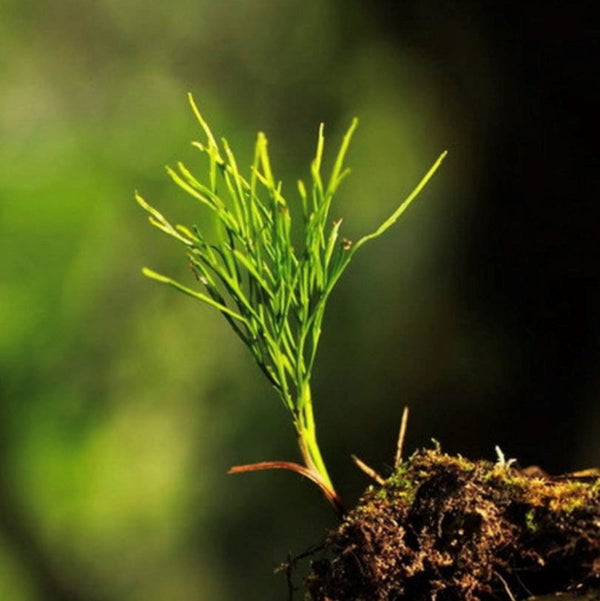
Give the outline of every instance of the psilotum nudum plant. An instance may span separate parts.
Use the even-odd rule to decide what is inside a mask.
[[[287,461],[270,461],[233,467],[231,473],[264,469],[281,468],[295,471],[315,482],[339,513],[343,511],[318,444],[314,414],[311,383],[327,302],[337,282],[355,255],[365,244],[386,232],[400,217],[438,169],[447,152],[441,155],[410,194],[376,230],[353,242],[341,235],[342,219],[332,219],[330,215],[333,199],[350,170],[345,165],[346,154],[359,121],[353,120],[341,142],[330,171],[323,174],[324,126],[318,128],[315,154],[310,165],[310,181],[297,181],[298,213],[293,215],[281,183],[274,175],[269,156],[266,136],[259,132],[249,170],[242,169],[226,139],[215,137],[190,94],[189,101],[203,134],[203,140],[192,144],[207,160],[206,177],[198,178],[182,163],[166,169],[174,182],[199,204],[199,208],[210,212],[215,222],[210,236],[195,225],[175,225],[137,193],[137,202],[148,212],[150,223],[183,245],[194,277],[186,284],[147,268],[142,271],[148,277],[171,286],[220,312],[250,352],[258,367],[271,384],[290,415],[303,464]]]

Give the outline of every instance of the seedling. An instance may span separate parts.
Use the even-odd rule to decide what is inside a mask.
[[[439,446],[402,458],[408,412],[403,412],[393,473],[385,478],[356,457],[354,462],[375,482],[319,548],[332,558],[315,562],[305,584],[311,601],[415,599],[457,601],[481,601],[495,597],[511,601],[550,591],[578,590],[600,583],[600,475],[596,469],[551,478],[538,468],[519,469],[512,458],[507,460],[498,446],[496,464],[445,455]],[[318,130],[316,154],[311,164],[309,185],[298,182],[301,218],[293,218],[281,184],[272,174],[265,135],[259,132],[249,173],[244,176],[226,140],[217,141],[190,95],[189,101],[207,140],[192,143],[208,160],[207,182],[201,182],[181,163],[167,170],[175,183],[212,212],[217,226],[213,242],[197,227],[175,226],[136,193],[137,202],[149,213],[151,223],[185,246],[192,271],[203,289],[199,290],[145,268],[143,273],[219,310],[250,351],[261,371],[274,387],[291,416],[303,462],[271,461],[233,467],[233,473],[265,469],[290,469],[314,481],[340,514],[344,513],[324,463],[317,440],[310,386],[326,304],[334,287],[359,248],[391,227],[425,186],[446,155],[442,154],[408,197],[378,229],[353,243],[340,236],[341,219],[332,222],[329,215],[334,195],[349,171],[343,164],[358,121],[351,122],[327,177],[322,176],[324,145],[323,125]],[[301,241],[299,247],[292,244],[292,230]],[[295,560],[283,566],[289,576]]]
[[[216,240],[211,241],[195,226],[174,225],[137,193],[136,200],[148,213],[152,224],[185,246],[191,268],[202,289],[194,288],[147,268],[142,271],[146,276],[170,286],[218,310],[250,351],[259,368],[275,389],[291,416],[304,465],[281,461],[266,462],[232,468],[232,472],[277,468],[291,469],[309,478],[319,486],[329,501],[341,512],[341,504],[330,478],[317,441],[311,382],[327,302],[335,285],[359,249],[388,230],[404,212],[437,170],[447,152],[443,152],[412,192],[377,229],[354,242],[340,236],[342,219],[331,220],[330,211],[333,198],[349,171],[345,166],[346,154],[359,121],[354,119],[343,138],[329,174],[325,177],[322,173],[324,150],[324,127],[319,126],[316,152],[310,167],[310,183],[298,181],[297,187],[301,208],[300,219],[292,214],[281,183],[273,174],[264,133],[258,133],[252,165],[244,175],[227,141],[223,138],[218,142],[189,94],[189,102],[205,137],[205,141],[192,143],[208,160],[208,181],[199,181],[183,163],[166,170],[177,185],[213,213],[216,224]],[[302,245],[298,247],[292,243],[292,233],[297,227]]]

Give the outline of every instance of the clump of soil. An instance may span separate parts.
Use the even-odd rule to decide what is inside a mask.
[[[327,542],[328,558],[315,561],[306,583],[312,601],[478,601],[490,599],[514,600],[552,592],[564,591],[588,584],[596,586],[600,580],[600,476],[596,472],[551,477],[536,469],[519,470],[508,462],[473,462],[460,457],[446,455],[437,450],[423,450],[414,454],[380,487],[370,487],[355,508],[346,515],[340,527],[329,535]]]

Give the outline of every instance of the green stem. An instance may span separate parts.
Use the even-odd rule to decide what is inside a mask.
[[[305,383],[301,388],[299,401],[297,405],[298,409],[295,421],[295,425],[298,436],[299,447],[305,464],[308,469],[318,474],[322,480],[331,490],[335,495],[335,491],[324,462],[317,440],[315,423],[312,405],[312,398],[309,384]]]

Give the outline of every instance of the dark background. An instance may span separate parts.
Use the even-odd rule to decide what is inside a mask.
[[[239,159],[249,158],[256,130],[268,133],[274,166],[291,196],[295,178],[305,176],[318,122],[324,121],[331,151],[354,114],[362,120],[348,160],[353,170],[334,207],[352,238],[372,229],[391,212],[445,147],[450,154],[427,190],[396,227],[357,257],[330,302],[314,386],[321,447],[340,493],[350,505],[368,482],[348,459],[353,452],[383,473],[392,461],[401,407],[411,405],[407,452],[436,438],[448,452],[494,459],[497,444],[507,456],[557,473],[599,464],[600,318],[596,142],[598,21],[593,3],[277,1],[61,2],[3,1],[0,22],[0,597],[16,600],[284,599],[285,578],[271,575],[277,563],[319,541],[336,520],[315,489],[290,474],[272,473],[226,477],[229,465],[269,459],[295,459],[295,443],[288,417],[218,315],[139,276],[142,264],[186,278],[185,257],[149,226],[132,200],[134,188],[175,219],[202,223],[202,214],[174,191],[162,167],[182,158],[193,168],[196,158],[187,143],[200,135],[186,105],[185,94],[191,90],[214,130],[228,137]]]
[[[583,452],[581,440],[592,409],[597,406],[599,385],[597,369],[600,352],[600,257],[598,238],[597,160],[593,122],[599,96],[595,82],[598,72],[598,19],[592,3],[495,3],[486,5],[469,2],[447,3],[408,3],[380,2],[378,20],[384,34],[398,44],[408,43],[434,63],[445,88],[472,111],[473,125],[486,153],[482,162],[478,190],[460,276],[466,300],[472,310],[497,320],[513,342],[509,392],[500,399],[501,407],[484,428],[474,427],[468,438],[477,437],[473,451],[480,453],[489,433],[510,442],[510,452],[527,461],[543,461],[553,471],[573,469],[574,457]],[[493,119],[485,120],[478,110],[480,88],[470,80],[468,63],[478,60],[460,55],[461,36],[480,35],[485,39],[495,85]],[[465,442],[462,433],[451,440],[457,449]],[[463,26],[450,31],[443,25],[453,20]]]

